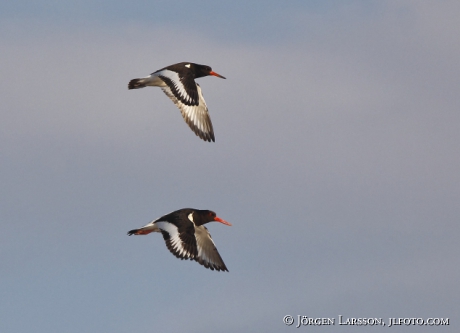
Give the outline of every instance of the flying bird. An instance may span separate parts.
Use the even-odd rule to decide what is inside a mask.
[[[163,91],[176,105],[180,110],[184,119],[195,134],[205,141],[215,141],[213,129],[207,106],[202,94],[200,86],[195,81],[194,79],[210,75],[225,79],[226,78],[212,71],[211,67],[188,62],[184,62],[171,65],[156,71],[146,77],[131,80],[128,85],[128,89],[136,89],[143,88],[147,86],[159,86]]]
[[[130,230],[127,235],[145,235],[154,232],[161,232],[167,247],[171,253],[182,260],[185,259],[195,260],[200,264],[212,270],[223,271],[228,271],[226,266],[217,250],[210,234],[204,224],[215,221],[231,226],[230,223],[216,216],[215,212],[208,210],[200,210],[189,208],[185,208],[170,213],[150,222],[141,228]]]

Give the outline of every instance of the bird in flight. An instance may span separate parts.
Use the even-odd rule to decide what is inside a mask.
[[[154,220],[139,229],[129,230],[128,235],[145,235],[154,232],[161,232],[167,247],[170,252],[178,258],[194,260],[205,267],[217,271],[228,271],[214,243],[208,230],[203,224],[215,221],[231,226],[230,223],[216,216],[215,212],[208,210],[200,210],[189,208],[185,208],[170,213]]]
[[[131,80],[128,85],[128,89],[136,89],[143,88],[147,86],[159,86],[163,91],[176,105],[180,110],[184,119],[195,134],[205,141],[215,141],[213,129],[207,106],[202,94],[201,88],[194,79],[210,75],[225,79],[223,76],[212,71],[211,67],[188,62],[182,62],[162,68],[143,78],[139,78]]]

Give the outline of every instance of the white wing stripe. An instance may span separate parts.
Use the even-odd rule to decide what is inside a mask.
[[[197,85],[199,96],[199,106],[189,106],[183,103],[175,97],[171,90],[169,86],[162,87],[162,89],[165,93],[181,111],[184,118],[194,132],[198,131],[201,138],[206,140],[213,137],[213,133],[212,124],[209,116],[207,107],[201,92],[201,88]],[[194,130],[193,125],[195,128]]]
[[[177,72],[172,71],[168,70],[162,70],[164,71],[156,72],[157,75],[165,77],[171,80],[179,93],[179,94],[187,103],[191,103],[192,99],[189,95],[185,89],[183,84],[181,83],[180,78]]]
[[[178,229],[174,224],[167,222],[159,221],[161,222],[156,222],[157,226],[162,230],[167,231],[170,236],[170,240],[172,247],[180,254],[178,255],[185,256],[186,258],[190,258],[193,257],[191,253],[185,250],[182,244],[182,242],[179,235]]]

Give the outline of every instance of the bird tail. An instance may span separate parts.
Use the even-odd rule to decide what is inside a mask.
[[[150,223],[145,226],[141,228],[137,229],[130,230],[127,234],[130,236],[133,235],[146,235],[153,232],[160,232],[160,230],[154,223]]]
[[[128,87],[128,89],[137,89],[146,87],[145,80],[146,79],[138,78],[137,79],[133,79],[129,82]]]
[[[127,232],[128,236],[134,235],[137,235],[139,231],[139,229],[134,229],[132,231],[131,229],[128,233]]]
[[[146,235],[150,233],[156,231],[154,230],[150,230],[146,228],[139,228],[141,229],[136,229],[130,230],[127,234],[129,235],[127,236],[136,235]]]

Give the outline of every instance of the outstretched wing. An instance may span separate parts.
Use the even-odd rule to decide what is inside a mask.
[[[165,241],[167,247],[170,252],[178,258],[183,259],[193,259],[198,255],[197,245],[194,232],[194,227],[192,223],[189,225],[182,225],[178,226],[173,223],[161,221],[156,222],[156,224],[159,228],[162,234]]]
[[[213,241],[209,232],[206,227],[202,226],[195,227],[195,235],[198,248],[198,253],[195,260],[202,265],[212,270],[223,271],[228,271],[228,270],[219,253]]]
[[[176,72],[168,70],[162,70],[156,74],[165,82],[166,86],[161,87],[164,92],[176,105],[180,110],[183,117],[186,122],[195,134],[205,141],[215,141],[213,129],[207,106],[202,94],[200,86],[196,83],[191,75],[185,75],[181,80]]]

